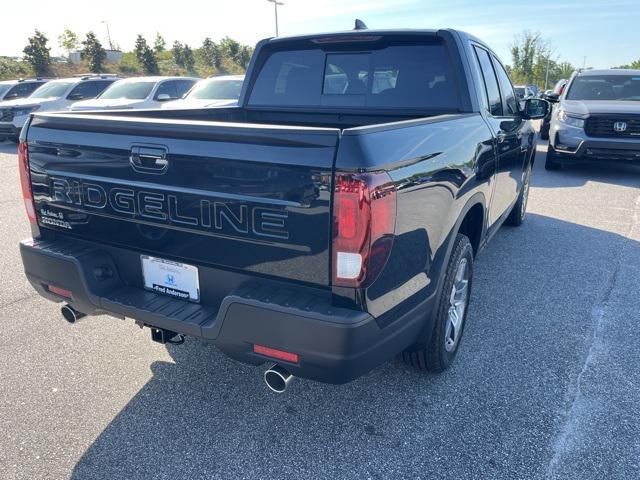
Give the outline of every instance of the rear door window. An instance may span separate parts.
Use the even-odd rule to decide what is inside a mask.
[[[511,82],[506,72],[500,63],[494,57],[493,61],[502,94],[503,102],[503,107],[505,115],[512,116],[516,115],[519,110],[517,97],[516,96]]]
[[[482,74],[485,86],[488,105],[488,110],[491,115],[498,117],[503,115],[503,111],[498,81],[488,53],[487,51],[481,48],[475,47],[475,50]]]
[[[325,52],[321,49],[273,52],[267,59],[258,75],[250,96],[249,105],[272,106],[331,106],[354,107],[409,108],[455,111],[459,106],[456,82],[444,46],[440,44],[427,45],[394,45],[370,51]]]

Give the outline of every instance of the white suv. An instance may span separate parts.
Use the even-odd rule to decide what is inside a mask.
[[[197,82],[198,78],[180,77],[137,77],[120,80],[109,87],[98,98],[77,103],[72,106],[71,111],[86,110],[125,109],[142,109],[159,108],[163,102],[179,99]]]
[[[202,80],[195,85],[182,99],[168,102],[161,107],[174,109],[185,108],[203,108],[229,106],[237,105],[244,81],[244,75],[231,75],[227,76],[218,76]]]
[[[13,141],[17,141],[21,130],[30,113],[48,111],[67,111],[75,102],[96,97],[119,78],[111,75],[85,75],[71,78],[52,80],[44,84],[34,91],[30,96],[25,98],[0,102],[0,136],[5,136]]]

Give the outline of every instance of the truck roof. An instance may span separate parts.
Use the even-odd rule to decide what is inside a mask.
[[[323,37],[335,37],[358,36],[362,37],[373,36],[415,35],[417,36],[424,35],[436,35],[444,31],[457,34],[460,38],[471,40],[490,49],[484,42],[471,34],[461,30],[451,29],[417,29],[408,28],[404,29],[374,29],[352,30],[329,32],[321,32],[312,34],[272,37],[264,40],[264,42],[273,43],[285,42],[293,40],[308,40]]]
[[[578,76],[585,76],[608,75],[640,75],[640,69],[600,69],[596,70],[590,69],[592,70],[583,70],[577,73]]]

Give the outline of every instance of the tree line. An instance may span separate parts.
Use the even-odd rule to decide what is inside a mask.
[[[516,36],[510,48],[511,56],[511,64],[506,67],[512,79],[517,84],[534,84],[542,88],[551,88],[559,79],[568,79],[577,68],[569,62],[559,60],[555,53],[555,49],[549,40],[543,38],[539,32],[532,32],[527,30]],[[618,69],[640,69],[640,59],[629,64],[612,67]]]
[[[193,75],[205,77],[210,75],[227,73],[232,74],[243,73],[246,69],[253,53],[253,47],[242,44],[226,36],[217,42],[209,37],[205,38],[201,45],[195,48],[176,40],[169,49],[166,40],[158,33],[151,43],[142,35],[137,35],[133,50],[129,52],[123,52],[121,61],[117,64],[107,62],[107,51],[93,31],[88,32],[82,40],[75,32],[66,28],[58,38],[58,44],[67,54],[67,64],[53,61],[48,37],[37,29],[30,38],[23,51],[23,61],[16,61],[6,58],[0,59],[0,79],[31,75],[40,76],[65,76],[77,73],[118,73],[128,75]],[[81,64],[71,65],[71,53],[78,51],[81,56]]]

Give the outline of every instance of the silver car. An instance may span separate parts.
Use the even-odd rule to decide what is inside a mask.
[[[631,163],[640,164],[640,70],[619,70],[589,70],[576,72],[570,80],[552,113],[549,134],[549,146],[545,166],[549,170],[559,169],[563,164],[596,161]]]

